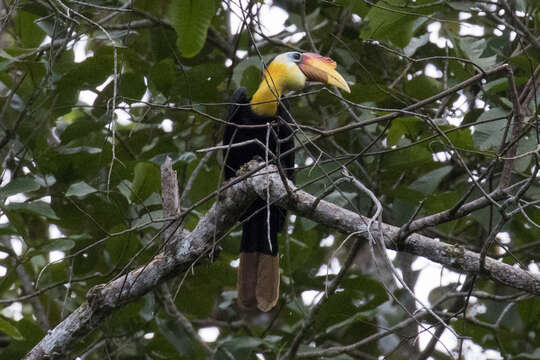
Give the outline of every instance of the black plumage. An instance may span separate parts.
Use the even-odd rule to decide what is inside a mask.
[[[288,110],[289,106],[286,100],[282,100],[275,116],[267,117],[257,115],[251,109],[245,88],[241,87],[234,92],[228,118],[229,123],[240,125],[265,125],[269,123],[273,125],[274,132],[270,132],[269,143],[269,159],[273,159],[271,154],[278,155],[294,148],[294,139],[291,124],[293,123]],[[246,212],[243,218],[253,215],[243,226],[243,231],[241,251],[248,252],[258,251],[267,254],[276,255],[278,250],[277,239],[277,233],[283,229],[286,213],[278,206],[270,205],[270,224],[272,251],[270,251],[267,239],[266,208],[266,200],[258,198]],[[243,165],[258,156],[265,160],[266,156],[263,145],[266,145],[267,127],[244,128],[226,125],[222,144],[227,145],[257,139],[261,144],[250,144],[232,148],[224,149],[223,153],[225,161],[225,179],[236,177],[236,171]],[[288,178],[294,180],[294,151],[280,158],[281,166]]]
[[[267,141],[267,123],[271,124],[274,131],[271,131],[268,140],[269,160],[273,159],[271,154],[278,156],[288,151],[294,147],[294,138],[291,124],[293,123],[288,111],[288,104],[284,99],[280,103],[275,116],[261,116],[252,111],[245,88],[239,88],[234,92],[228,118],[230,125],[226,125],[223,140],[224,145],[239,143],[249,140],[257,139],[261,144],[253,143],[237,147],[230,147],[223,150],[225,169],[225,179],[236,177],[236,171],[246,163],[253,159],[259,157],[266,160],[266,152],[264,146]],[[267,230],[267,205],[265,199],[257,198],[241,217],[241,221],[244,221],[240,251],[248,254],[262,254],[274,257],[278,256],[277,234],[283,230],[286,218],[286,211],[275,205],[270,205],[270,233],[271,247],[268,241]],[[245,261],[243,266],[241,258],[239,273],[239,282],[244,281],[240,273],[249,271],[246,277],[259,277],[259,279],[252,279],[252,284],[244,285],[250,288],[262,285],[261,265],[257,265],[257,260],[252,260],[256,263],[251,265],[251,261]],[[294,151],[284,156],[280,157],[280,165],[289,179],[294,180]],[[271,265],[278,268],[274,270],[273,278],[277,277],[277,288],[279,288],[279,266],[277,260]],[[264,125],[256,128],[238,127],[231,124],[242,125]],[[253,269],[247,269],[248,262]],[[255,304],[243,304],[247,307]]]

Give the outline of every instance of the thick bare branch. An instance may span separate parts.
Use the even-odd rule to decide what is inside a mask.
[[[317,198],[303,191],[297,191],[294,201],[286,197],[286,193],[276,180],[271,180],[272,190],[272,199],[279,199],[279,204],[300,215],[310,218],[315,221],[348,233],[355,232],[367,237],[367,225],[370,219],[323,200],[319,204],[314,212],[311,205]],[[477,272],[480,258],[479,254],[465,249],[460,246],[452,245],[415,233],[401,243],[399,251],[404,251],[415,255],[422,256],[460,272]],[[540,295],[540,276],[524,270],[499,262],[492,258],[486,258],[485,275],[496,281],[514,288],[520,289],[535,295]],[[372,232],[381,231],[384,236],[386,248],[398,251],[397,244],[393,242],[399,232],[399,227],[383,223],[379,226],[372,224]]]
[[[252,176],[225,189],[209,211],[199,222],[196,228],[190,233],[185,232],[181,241],[172,241],[175,249],[174,254],[159,253],[147,264],[107,284],[94,287],[88,293],[88,302],[82,305],[44,337],[24,359],[59,358],[79,339],[98,327],[109,314],[127,304],[134,301],[167,279],[188,270],[210,250],[214,239],[219,238],[235,223],[238,217],[256,196],[266,197],[268,191],[270,201],[301,215],[325,225],[347,233],[354,233],[367,238],[369,219],[324,200],[314,209],[313,204],[317,199],[306,192],[297,190],[292,182],[288,183],[295,196],[289,196],[274,165],[257,172]],[[399,250],[424,257],[460,272],[475,273],[479,270],[480,257],[477,253],[415,233],[401,241]],[[483,273],[495,281],[540,296],[540,276],[498,261],[486,256]],[[397,250],[397,244],[393,242],[399,232],[400,228],[387,224],[380,223],[371,225],[371,233],[383,233],[386,248]],[[255,169],[261,165],[253,160],[244,167],[245,173]]]
[[[191,233],[184,232],[185,236],[172,239],[170,248],[175,248],[175,254],[161,253],[156,256],[146,265],[130,272],[105,285],[99,285],[92,288],[87,295],[88,302],[83,304],[46,335],[26,356],[26,360],[58,358],[65,356],[65,352],[69,349],[82,337],[99,327],[104,319],[114,311],[129,303],[134,301],[166,280],[187,270],[208,251],[215,235],[219,237],[235,223],[244,208],[253,200],[256,195],[248,186],[248,182],[244,181],[234,185],[221,193],[222,196],[212,207]]]
[[[163,211],[167,217],[178,217],[180,214],[180,204],[179,195],[177,174],[172,168],[172,162],[171,158],[167,156],[161,167],[161,182]],[[180,228],[180,219],[168,221],[164,226],[163,236],[165,243],[174,236],[176,230]]]

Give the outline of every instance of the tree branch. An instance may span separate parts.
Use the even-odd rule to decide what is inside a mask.
[[[87,303],[83,304],[53,329],[28,353],[24,359],[28,360],[60,358],[82,337],[99,327],[102,323],[111,313],[136,300],[168,279],[184,272],[191,268],[210,248],[215,235],[219,237],[236,222],[243,210],[252,202],[256,195],[254,191],[248,187],[248,181],[242,181],[223,191],[220,197],[192,232],[174,233],[167,248],[176,250],[173,254],[162,252],[155,256],[149,263],[122,276],[106,284],[93,287],[87,294]]]
[[[289,197],[275,166],[269,166],[258,171],[254,175],[223,190],[220,196],[191,233],[175,233],[172,242],[173,254],[161,253],[155,256],[148,264],[114,280],[105,285],[99,285],[91,289],[87,296],[88,302],[83,304],[45,336],[24,358],[28,360],[61,357],[80,338],[99,327],[107,316],[127,304],[134,301],[166,280],[189,269],[211,250],[214,239],[219,239],[237,220],[244,210],[257,196],[265,198],[269,190],[270,201],[319,223],[347,233],[357,233],[362,237],[367,237],[369,219],[324,200],[320,201],[317,207],[313,209],[313,203],[318,199],[303,191],[297,190],[292,181],[288,184],[294,195]],[[480,262],[480,255],[459,246],[452,245],[415,233],[400,242],[400,250],[429,259],[459,272],[474,273],[478,271]],[[498,261],[486,256],[483,274],[500,283],[536,295],[540,295],[540,276]],[[370,232],[383,234],[386,248],[397,250],[397,244],[391,241],[399,232],[400,228],[387,224],[371,224]],[[252,160],[242,169],[244,173],[248,173],[261,165]],[[267,191],[267,178],[269,186]]]

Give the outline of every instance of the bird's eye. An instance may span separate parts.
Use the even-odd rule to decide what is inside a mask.
[[[296,52],[292,54],[293,59],[296,61],[300,61],[302,56],[300,53]]]

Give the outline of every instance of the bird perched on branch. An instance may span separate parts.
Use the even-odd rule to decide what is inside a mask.
[[[240,167],[255,157],[260,157],[280,166],[283,174],[292,180],[294,176],[294,136],[296,127],[290,115],[287,101],[281,98],[286,92],[303,89],[308,81],[320,82],[338,87],[350,93],[349,85],[336,70],[336,63],[332,59],[313,53],[288,52],[277,56],[265,69],[261,83],[253,96],[249,99],[245,88],[239,88],[234,93],[222,144],[229,147],[224,149],[225,179],[233,178]],[[283,229],[287,212],[275,205],[267,204],[265,199],[257,198],[242,216],[243,227],[237,283],[239,305],[243,308],[252,309],[257,308],[262,311],[270,311],[278,301],[280,279],[277,234]]]

